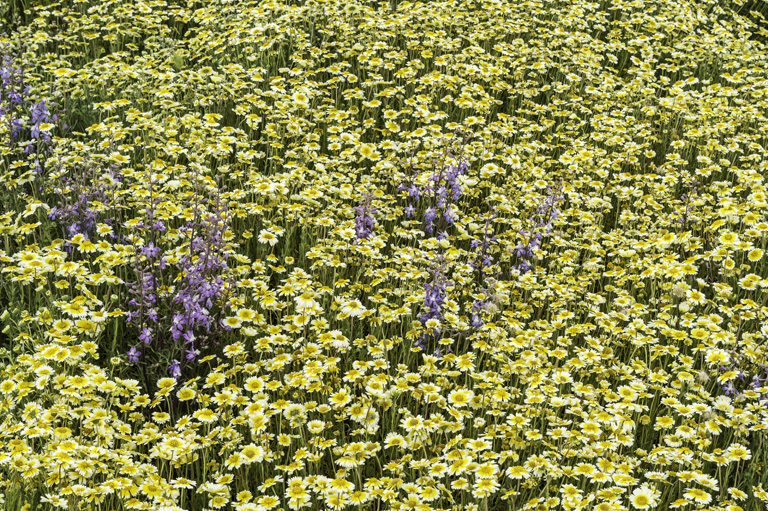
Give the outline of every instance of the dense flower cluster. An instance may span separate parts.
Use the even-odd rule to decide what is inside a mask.
[[[184,241],[182,246],[183,254],[174,265],[169,265],[167,257],[158,246],[159,238],[167,229],[166,223],[157,217],[156,210],[160,200],[153,195],[151,186],[146,210],[146,226],[151,236],[147,243],[134,249],[133,267],[137,280],[126,284],[130,296],[126,321],[137,327],[139,346],[131,346],[127,354],[129,362],[138,363],[142,352],[140,346],[171,359],[166,369],[175,378],[180,378],[185,365],[195,361],[209,340],[221,331],[231,329],[222,321],[222,315],[227,309],[227,245],[224,239],[228,218],[223,206],[217,201],[213,211],[206,213],[198,202],[193,202],[192,212],[193,218],[178,229],[178,234]],[[137,230],[144,230],[145,224],[141,222],[134,225]],[[174,271],[178,276],[172,280],[168,278],[169,271]]]
[[[765,144],[768,50],[748,35],[747,7],[727,2],[516,2],[306,1],[112,2],[50,0],[25,3],[29,21],[1,39],[0,229],[0,509],[201,510],[633,511],[637,510],[760,511],[768,503],[765,430],[768,423],[768,258],[768,154]]]
[[[227,247],[223,237],[227,226],[226,213],[220,208],[208,215],[199,217],[196,221],[190,222],[179,231],[189,238],[189,252],[183,256],[179,262],[179,267],[182,277],[173,303],[181,307],[172,316],[171,336],[175,342],[182,342],[184,349],[184,362],[190,362],[196,360],[201,342],[205,342],[205,337],[221,328],[230,329],[226,324],[221,324],[222,315],[228,307],[226,297],[228,283],[225,281],[228,268],[225,260]],[[175,377],[181,376],[178,362],[169,369]],[[196,333],[201,339],[196,339]]]

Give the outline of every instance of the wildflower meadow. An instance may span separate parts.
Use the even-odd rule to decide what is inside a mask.
[[[768,7],[763,0],[437,0],[6,0],[0,4],[0,505],[2,511],[70,510],[401,511],[691,510],[765,511],[768,503],[768,144]]]

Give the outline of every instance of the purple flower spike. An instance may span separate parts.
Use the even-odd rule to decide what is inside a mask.
[[[446,146],[444,151],[442,160],[432,160],[437,168],[426,177],[426,183],[422,185],[417,184],[423,177],[422,172],[410,164],[410,176],[406,177],[408,181],[398,186],[398,191],[406,191],[408,204],[403,210],[407,218],[413,218],[417,209],[413,202],[422,202],[425,206],[423,232],[430,236],[436,235],[440,240],[445,239],[448,227],[455,224],[456,219],[451,208],[460,198],[462,191],[459,177],[469,170],[469,163],[463,160],[464,149],[471,137],[471,133],[458,142],[459,150],[454,152],[455,146]],[[454,165],[446,164],[447,159],[456,159],[460,160]],[[411,156],[416,153],[414,148]]]
[[[373,233],[375,229],[376,223],[374,216],[378,211],[370,206],[373,196],[367,192],[361,204],[354,209],[356,215],[355,222],[355,231],[358,240],[363,239],[368,239]]]

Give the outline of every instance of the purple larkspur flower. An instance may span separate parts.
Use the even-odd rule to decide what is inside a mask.
[[[159,254],[159,247],[155,246],[153,242],[150,243],[143,247],[142,246],[141,252],[143,256],[154,258]]]
[[[127,354],[129,362],[134,363],[138,362],[141,354],[141,352],[134,347],[132,347]]]
[[[173,378],[178,379],[180,378],[182,373],[180,364],[177,360],[173,360],[171,364],[169,365],[168,370],[168,371]]]
[[[139,339],[145,343],[145,344],[149,344],[152,340],[152,329],[148,327],[144,327],[146,328],[143,328],[139,337]]]
[[[378,212],[375,208],[371,207],[371,203],[373,199],[373,195],[370,193],[366,193],[360,204],[354,209],[355,213],[355,230],[357,239],[367,239],[374,233],[376,222],[374,215]]]

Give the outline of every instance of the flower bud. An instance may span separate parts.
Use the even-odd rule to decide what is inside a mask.
[[[686,290],[687,292],[686,286],[678,284],[673,288],[672,293],[676,298],[682,298],[685,296]]]

